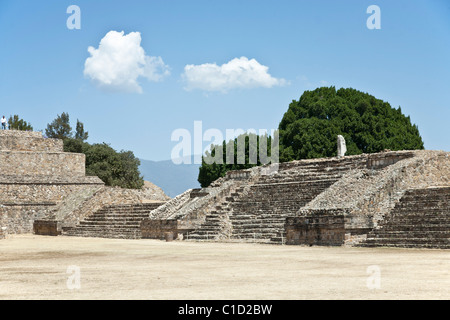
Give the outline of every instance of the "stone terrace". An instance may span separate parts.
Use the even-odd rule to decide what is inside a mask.
[[[204,224],[197,230],[188,234],[187,238],[194,240],[214,240],[228,238],[229,240],[280,243],[284,242],[284,225],[286,217],[293,215],[316,196],[338,180],[348,171],[354,168],[366,165],[367,158],[363,157],[354,157],[350,159],[330,159],[326,161],[310,161],[281,164],[277,173],[270,175],[261,175],[257,181],[250,185],[238,189],[228,197],[206,216]]]
[[[141,239],[141,221],[149,216],[149,213],[164,203],[165,202],[152,202],[154,203],[119,205],[113,205],[104,207],[95,212],[94,214],[90,215],[81,221],[74,227],[62,227],[63,235],[71,236],[88,237],[116,238],[129,239]]]
[[[373,169],[373,161],[369,168],[354,169],[298,211],[296,215],[286,220],[287,244],[327,245],[357,245],[365,241],[370,231],[378,228],[389,220],[397,205],[408,190],[412,188],[422,190],[432,187],[445,186],[450,186],[450,160],[449,153],[438,151],[414,151],[410,157],[384,167]]]
[[[228,241],[288,244],[319,245],[357,245],[365,240],[372,230],[383,225],[407,190],[411,188],[426,188],[437,185],[450,186],[450,176],[449,153],[438,151],[405,151],[389,152],[334,158],[303,160],[280,164],[275,174],[264,174],[266,168],[255,168],[247,170],[228,172],[226,177],[214,182],[211,187],[195,191],[195,194],[202,194],[204,199],[226,184],[230,185],[221,193],[221,197],[209,197],[215,201],[197,200],[196,207],[192,206],[191,190],[151,213],[149,219],[156,221],[152,226],[161,225],[179,226],[185,239],[193,241]],[[448,240],[448,232],[442,236]],[[190,211],[185,209],[191,205]]]
[[[369,233],[367,239],[359,246],[370,247],[381,246],[396,247],[437,248],[450,249],[450,187],[435,187],[424,189],[412,189],[407,191],[395,207],[392,213],[380,226]]]
[[[45,138],[39,132],[0,131],[0,239],[10,234],[35,232],[36,234],[137,239],[142,238],[162,239],[170,235],[192,241],[221,241],[308,245],[328,245],[393,246],[450,249],[449,238],[450,153],[441,151],[401,151],[332,158],[304,160],[231,172],[211,184],[208,188],[189,190],[170,200],[154,186],[139,190],[106,187],[98,177],[85,177],[85,155],[63,152],[62,141]]]
[[[86,177],[84,164],[85,160],[84,155],[63,152],[63,145],[61,140],[44,138],[40,132],[31,132],[8,130],[0,130],[0,227],[5,229],[4,233],[31,233],[33,229],[33,222],[41,215],[54,207],[70,194],[86,188],[97,188],[104,185],[98,177]]]
[[[139,190],[105,187],[103,182],[97,177],[85,175],[85,154],[80,154],[63,152],[63,140],[44,138],[40,132],[33,132],[0,130],[0,238],[4,238],[7,234],[30,233],[45,235],[58,235],[62,233],[63,228],[82,233],[84,237],[87,233],[76,228],[78,224],[85,225],[100,215],[102,208],[109,207],[109,212],[113,206],[123,205],[122,209],[114,210],[115,217],[110,219],[112,231],[122,220],[130,227],[129,223],[137,214],[138,208],[145,208],[145,213],[141,216],[148,216],[149,212],[157,207],[169,198],[154,185],[147,183],[144,189]],[[108,232],[101,230],[98,235],[94,232],[88,233],[92,236],[106,236]],[[124,235],[130,234],[129,229],[120,229]],[[140,226],[139,221],[135,223],[136,231]]]

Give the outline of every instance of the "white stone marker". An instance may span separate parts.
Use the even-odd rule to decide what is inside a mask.
[[[338,135],[337,138],[337,144],[338,148],[337,155],[339,158],[342,157],[344,157],[347,150],[346,147],[346,143],[344,137],[342,135]]]

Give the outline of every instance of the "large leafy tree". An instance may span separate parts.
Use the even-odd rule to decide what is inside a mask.
[[[337,135],[343,135],[346,141],[347,155],[379,152],[385,149],[396,150],[406,150],[423,149],[424,145],[417,126],[411,123],[410,117],[403,115],[400,107],[396,109],[391,107],[389,103],[377,99],[373,96],[354,89],[341,89],[337,90],[333,87],[323,87],[310,91],[305,91],[298,101],[293,100],[278,127],[280,160],[282,162],[309,158],[332,157],[337,155]],[[227,171],[247,168],[256,165],[247,163],[243,164],[227,164],[225,160],[225,140],[223,144],[224,163],[211,163],[208,159],[214,158],[215,151],[208,152],[203,156],[198,179],[202,187],[206,187],[213,181],[225,175]],[[248,144],[246,144],[246,162],[249,158]],[[233,143],[237,144],[237,138]]]
[[[118,186],[123,188],[138,189],[144,185],[144,181],[139,171],[140,160],[130,151],[122,151],[118,152],[106,143],[98,144],[90,144],[79,139],[69,138],[64,139],[64,152],[84,153],[86,156],[86,175],[97,176],[108,186]]]
[[[396,150],[404,150],[423,149],[424,145],[417,126],[411,123],[410,117],[402,114],[400,106],[397,110],[388,103],[378,99],[373,96],[354,89],[341,89],[337,90],[333,87],[322,87],[312,91],[305,91],[298,101],[292,101],[282,119],[279,125],[280,143],[280,161],[287,161],[309,158],[328,157],[337,156],[336,138],[338,134],[345,137],[347,148],[347,155],[379,152],[385,149]]]
[[[133,189],[139,189],[144,185],[144,181],[139,171],[140,160],[130,151],[122,151],[118,152],[106,143],[98,144],[90,144],[84,141],[88,139],[88,132],[84,130],[84,124],[77,119],[75,132],[73,132],[70,123],[69,113],[63,113],[47,126],[46,133],[47,137],[52,138],[62,139],[64,143],[64,152],[84,153],[86,157],[86,175],[97,176],[108,186],[116,186]]]

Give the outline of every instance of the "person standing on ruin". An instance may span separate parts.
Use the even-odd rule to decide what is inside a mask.
[[[6,130],[7,121],[4,115],[1,120],[1,122],[2,130]]]

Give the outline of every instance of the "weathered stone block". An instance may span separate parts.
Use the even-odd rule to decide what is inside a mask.
[[[5,135],[4,132],[0,133],[0,150],[5,151],[23,151],[46,152],[63,152],[63,141],[59,139],[49,139],[32,135],[30,137],[25,131],[25,135],[16,135],[21,131],[11,131],[15,135],[9,134]]]
[[[180,221],[174,219],[166,220],[158,220],[146,219],[141,222],[141,237],[144,239],[165,239],[167,233],[172,233],[172,238],[176,239],[181,229],[181,225]]]
[[[71,176],[85,176],[85,154],[67,153],[32,152],[18,151],[2,151],[0,154],[0,173],[7,175],[24,175]]]
[[[34,234],[38,235],[57,236],[61,234],[61,233],[58,229],[58,223],[57,221],[53,221],[35,220],[33,226],[33,230]]]
[[[343,213],[330,212],[330,215],[325,212],[320,213],[316,212],[316,215],[301,217],[287,217],[285,226],[286,234],[286,244],[291,245],[314,245],[337,246],[343,245],[345,240],[345,221]]]

